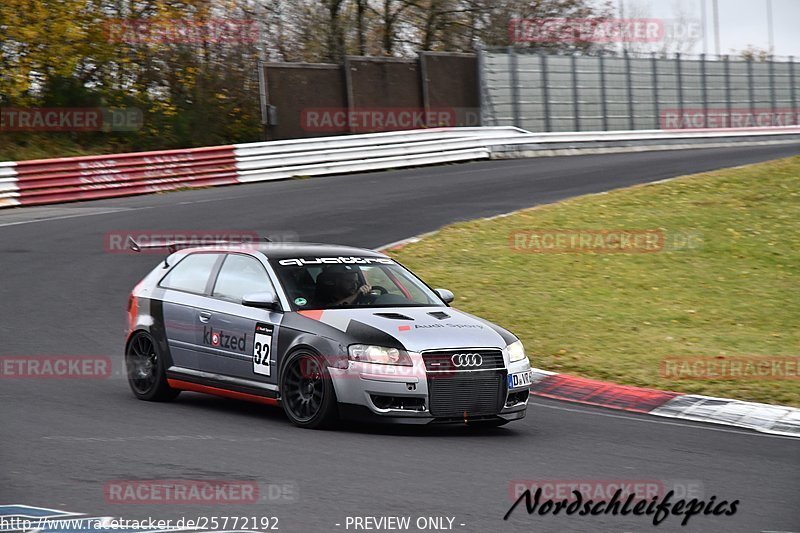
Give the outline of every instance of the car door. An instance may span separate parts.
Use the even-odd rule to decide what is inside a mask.
[[[212,275],[224,257],[223,254],[199,252],[185,256],[158,284],[164,291],[162,302],[164,325],[173,365],[184,369],[199,370],[198,344],[202,339],[200,333],[203,325],[201,321],[204,314],[207,301],[206,296]]]
[[[206,310],[211,316],[204,332],[205,337],[200,353],[200,366],[203,371],[218,375],[268,383],[277,383],[276,359],[274,354],[282,313],[274,311],[245,306],[241,304],[243,297],[248,294],[275,290],[265,267],[259,259],[248,254],[230,253],[225,258],[213,284]]]

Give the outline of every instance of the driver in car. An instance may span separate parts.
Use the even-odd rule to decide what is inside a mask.
[[[360,274],[360,270],[349,267],[331,267],[320,273],[317,279],[315,300],[318,304],[326,306],[333,306],[354,305],[361,298],[370,294],[372,286],[365,282]]]

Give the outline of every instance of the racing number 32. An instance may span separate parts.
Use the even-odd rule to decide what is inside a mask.
[[[274,326],[269,324],[263,324],[259,323],[256,326],[254,337],[253,352],[253,370],[255,374],[270,376],[271,372],[270,357],[270,348]]]

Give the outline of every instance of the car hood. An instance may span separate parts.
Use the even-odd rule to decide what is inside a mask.
[[[387,336],[395,339],[407,350],[417,352],[425,350],[453,348],[503,348],[515,339],[510,333],[488,322],[453,308],[443,307],[399,307],[397,308],[339,309],[319,311],[300,311],[301,315],[317,320],[349,334],[354,343],[370,343],[381,344],[381,338]]]

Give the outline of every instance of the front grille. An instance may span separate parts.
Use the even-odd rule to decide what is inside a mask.
[[[456,372],[466,370],[499,370],[505,368],[502,352],[499,350],[487,349],[463,349],[459,350],[444,350],[423,352],[422,356],[425,363],[426,371],[431,372]],[[453,361],[454,355],[459,361],[459,355],[464,362],[460,367],[455,365]],[[481,362],[479,365],[473,364],[477,361]]]
[[[475,416],[496,414],[502,409],[505,393],[505,371],[487,371],[483,372],[457,372],[438,374],[428,374],[429,402],[431,416],[436,417],[458,417],[471,418]]]

